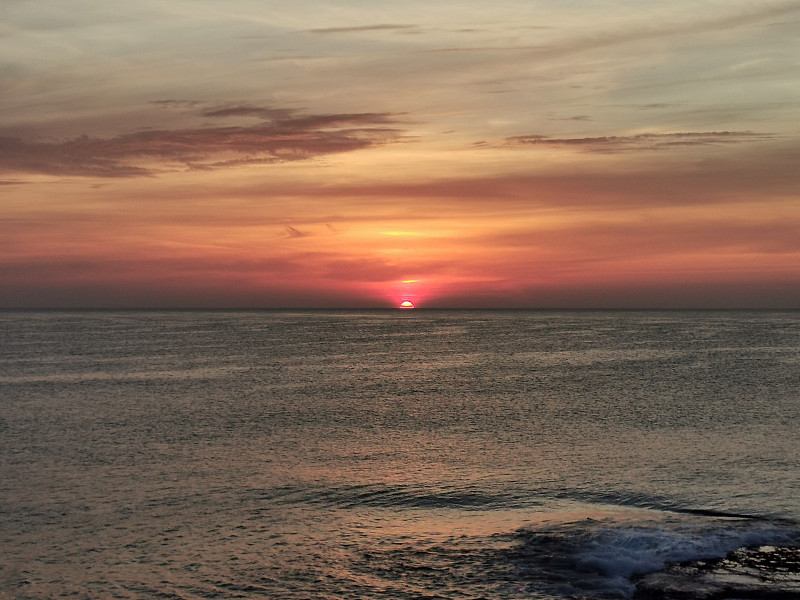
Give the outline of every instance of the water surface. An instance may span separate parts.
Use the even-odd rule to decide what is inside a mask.
[[[643,573],[663,572],[674,562],[722,556],[741,547],[799,545],[800,312],[633,312],[417,311],[292,312],[112,311],[0,313],[0,550],[0,597],[235,598],[540,598],[631,598]]]

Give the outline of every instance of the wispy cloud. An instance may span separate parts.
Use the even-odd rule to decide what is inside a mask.
[[[645,133],[626,136],[610,136],[567,138],[553,138],[543,135],[527,135],[505,138],[504,143],[510,146],[555,146],[578,147],[597,152],[618,152],[640,150],[656,150],[672,148],[679,146],[701,146],[738,143],[767,140],[773,138],[773,134],[744,131],[721,131],[715,132]]]
[[[200,111],[200,115],[208,117],[256,117],[262,119],[273,121],[288,120],[295,111],[291,109],[279,109],[243,104],[233,104],[231,105],[209,107]]]
[[[633,105],[633,109],[641,111],[659,110],[676,107],[679,104],[663,103],[651,103],[645,104]]]
[[[201,103],[203,102],[191,100],[178,100],[167,99],[163,100],[155,100],[151,101],[149,103],[162,108],[173,109],[194,109],[203,104]]]
[[[800,2],[793,1],[767,4],[750,9],[719,16],[699,19],[693,18],[660,22],[655,25],[648,21],[642,22],[636,26],[584,35],[580,35],[546,44],[520,44],[496,46],[446,47],[424,50],[423,53],[512,53],[528,52],[537,56],[542,55],[550,57],[561,56],[646,40],[720,31],[752,25],[769,19],[800,12]]]
[[[56,142],[7,137],[0,138],[0,172],[25,172],[60,176],[125,177],[153,175],[163,171],[193,169],[216,169],[247,164],[259,164],[302,160],[329,154],[353,151],[391,142],[399,138],[402,131],[389,125],[395,122],[396,115],[388,113],[321,114],[304,115],[290,109],[278,109],[246,105],[231,105],[204,109],[198,112],[199,116],[217,118],[242,117],[256,117],[261,121],[253,125],[213,126],[183,129],[142,131],[106,138],[84,136]],[[181,101],[166,106],[192,107],[191,102]]]
[[[307,237],[312,234],[305,232],[301,231],[296,228],[291,226],[286,226],[286,232],[287,236],[291,238],[298,238]]]
[[[662,23],[658,25],[633,27],[629,29],[578,39],[553,49],[564,51],[580,51],[649,39],[655,39],[679,35],[698,34],[729,29],[751,25],[772,18],[793,13],[800,12],[800,2],[781,2],[776,4],[768,4],[722,16],[695,20],[683,20]]]
[[[576,115],[574,116],[565,117],[553,116],[547,116],[548,120],[559,121],[593,121],[592,117],[588,115]]]
[[[372,25],[322,28],[310,29],[309,32],[317,34],[329,34],[356,33],[374,31],[393,31],[410,32],[419,29],[419,26],[411,24],[374,24]]]
[[[795,143],[775,140],[767,147],[763,144],[745,144],[730,147],[735,152],[703,153],[695,160],[661,160],[661,153],[646,154],[641,161],[631,160],[624,171],[606,168],[603,163],[598,167],[571,168],[547,172],[518,171],[501,174],[446,176],[420,181],[376,181],[366,185],[345,181],[335,184],[308,183],[303,192],[304,197],[325,198],[328,206],[350,206],[357,210],[375,198],[382,198],[385,205],[413,207],[413,218],[447,219],[456,214],[474,213],[518,217],[531,211],[548,210],[602,211],[613,212],[646,207],[657,209],[684,206],[711,206],[735,202],[750,203],[755,198],[794,198],[800,191],[800,181],[795,173],[800,151]],[[247,194],[255,196],[262,193],[257,187]],[[587,145],[577,145],[577,149],[587,149]]]

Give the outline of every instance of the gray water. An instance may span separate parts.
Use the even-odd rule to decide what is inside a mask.
[[[330,312],[2,312],[0,322],[0,598],[312,598],[331,599],[626,598],[634,596],[636,577],[677,561],[718,556],[745,545],[800,545],[800,312],[626,312],[416,311]]]

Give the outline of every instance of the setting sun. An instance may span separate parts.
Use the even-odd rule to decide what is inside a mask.
[[[399,308],[404,309],[411,309],[415,308],[414,304],[410,301],[406,300],[402,302],[401,302],[399,306]]]

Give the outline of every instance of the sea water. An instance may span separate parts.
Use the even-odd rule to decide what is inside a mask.
[[[800,543],[800,312],[671,312],[417,311],[292,312],[270,311],[0,312],[0,598],[37,598],[534,599],[800,597],[796,548]]]

